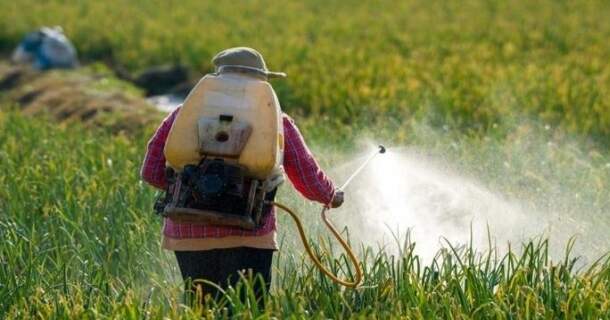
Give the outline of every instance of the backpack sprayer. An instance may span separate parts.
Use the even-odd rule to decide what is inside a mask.
[[[261,223],[263,215],[269,212],[271,206],[275,206],[288,213],[294,220],[307,253],[318,268],[335,282],[348,287],[357,287],[362,280],[362,271],[358,260],[347,243],[325,215],[331,204],[324,205],[321,214],[323,221],[344,249],[355,268],[356,274],[352,282],[340,279],[323,266],[310,247],[300,220],[293,210],[273,200],[278,187],[283,181],[282,169],[284,146],[283,118],[279,103],[274,91],[266,79],[248,68],[234,66],[229,70],[220,68],[218,73],[205,75],[189,94],[176,117],[165,144],[164,153],[168,165],[166,175],[168,182],[165,198],[155,203],[155,209],[163,216],[177,223],[198,223],[237,227],[247,230],[255,230]],[[377,154],[385,152],[385,147],[379,146],[345,182],[338,190],[344,190]]]
[[[355,269],[356,273],[352,282],[340,279],[330,271],[324,267],[309,245],[304,229],[300,220],[293,210],[292,210],[286,206],[276,202],[271,203],[286,212],[293,218],[297,227],[302,242],[307,253],[318,269],[326,275],[333,281],[346,287],[355,288],[361,283],[363,276],[363,272],[360,266],[360,262],[353,252],[346,240],[342,238],[339,232],[334,226],[327,216],[327,212],[330,207],[328,204],[323,207],[321,213],[322,220],[346,252]],[[359,175],[362,170],[379,154],[385,153],[386,149],[383,145],[379,145],[379,149],[374,152],[369,156],[365,160],[355,172],[351,174],[348,178],[338,190],[344,191],[354,178]]]

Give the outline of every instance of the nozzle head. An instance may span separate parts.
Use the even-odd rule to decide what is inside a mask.
[[[382,154],[386,152],[386,149],[383,145],[379,145],[379,153],[380,153]]]

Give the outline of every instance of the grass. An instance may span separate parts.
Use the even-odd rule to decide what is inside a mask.
[[[138,179],[143,149],[159,115],[133,107],[142,103],[139,91],[116,79],[97,63],[75,73],[55,72],[27,79],[12,91],[0,93],[0,161],[4,173],[0,175],[0,318],[62,319],[67,318],[159,319],[226,318],[229,310],[244,318],[287,318],[610,319],[610,262],[608,252],[610,156],[606,150],[610,136],[610,46],[606,45],[610,32],[610,5],[603,1],[422,1],[287,1],[274,5],[261,1],[234,4],[196,1],[45,1],[0,1],[0,56],[9,52],[26,32],[41,25],[62,25],[85,62],[105,61],[111,66],[136,71],[152,65],[179,62],[202,74],[211,71],[210,57],[226,47],[245,45],[260,49],[272,70],[287,71],[289,79],[272,82],[286,111],[295,117],[325,169],[352,157],[362,140],[386,141],[392,146],[406,145],[502,194],[528,202],[532,221],[546,220],[558,225],[559,239],[543,237],[512,244],[508,251],[491,244],[486,248],[446,243],[433,260],[423,260],[412,241],[397,241],[397,251],[361,246],[356,232],[351,236],[363,262],[366,282],[359,290],[346,290],[331,283],[303,256],[287,218],[279,216],[281,248],[274,261],[274,282],[264,310],[241,295],[249,293],[249,280],[228,291],[223,301],[209,303],[200,311],[181,303],[181,280],[173,257],[159,248],[161,222],[151,213],[155,192]],[[312,236],[322,231],[310,214],[318,210],[284,187],[279,198],[302,211]],[[61,127],[54,124],[63,109],[82,111],[85,107],[103,111],[99,122],[67,121]],[[350,275],[345,258],[325,241],[317,241],[319,251],[331,250],[323,260],[341,275]],[[26,117],[32,105],[7,103],[27,96],[41,87],[49,88],[36,101],[36,117]],[[111,105],[109,109],[126,110],[132,118],[101,107]],[[334,219],[351,222],[339,213]]]
[[[380,130],[385,129],[405,141],[410,121],[427,121],[439,128],[445,126],[465,132],[483,132],[496,125],[510,129],[504,122],[533,117],[554,127],[561,126],[568,132],[588,136],[607,146],[610,136],[610,66],[606,63],[610,58],[610,49],[606,41],[610,35],[610,5],[605,1],[475,1],[452,3],[441,1],[381,1],[375,4],[358,1],[287,1],[274,5],[261,1],[250,1],[239,6],[198,1],[164,2],[80,1],[76,3],[25,0],[0,2],[0,48],[11,50],[26,32],[40,25],[62,25],[78,49],[83,60],[104,60],[135,70],[158,64],[181,62],[202,73],[212,71],[211,56],[226,47],[244,45],[255,47],[264,54],[271,69],[287,71],[289,79],[273,82],[284,108],[292,114],[306,116],[325,135],[338,142],[371,125]]]
[[[160,221],[150,212],[155,193],[140,182],[137,174],[145,142],[145,135],[129,137],[111,134],[103,129],[91,131],[78,126],[58,127],[43,119],[30,119],[13,112],[1,112],[0,117],[0,157],[6,174],[0,176],[0,314],[3,318],[177,318],[198,318],[198,312],[181,304],[180,281],[173,257],[159,248]],[[610,316],[610,261],[607,257],[582,268],[568,246],[564,259],[550,260],[548,240],[533,240],[504,254],[493,248],[479,252],[469,247],[455,249],[448,245],[438,253],[433,261],[425,262],[415,254],[415,244],[406,241],[399,256],[370,248],[361,248],[360,253],[366,275],[363,287],[357,290],[345,290],[331,283],[309,263],[298,248],[285,243],[274,263],[274,285],[265,309],[257,309],[252,302],[238,299],[242,291],[248,291],[247,281],[228,293],[225,300],[208,304],[203,313],[209,317],[222,317],[230,307],[233,312],[246,318],[289,317],[295,318],[396,317],[417,318],[495,318],[499,319],[574,318],[602,319]],[[345,257],[336,253],[337,260],[324,259],[335,271],[349,275]],[[290,229],[281,218],[282,234],[290,234]],[[298,201],[285,192],[281,196],[283,201]]]

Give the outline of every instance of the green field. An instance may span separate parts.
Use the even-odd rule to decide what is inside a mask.
[[[142,136],[135,139],[98,132],[89,132],[79,128],[59,129],[45,120],[34,120],[11,113],[1,113],[0,118],[0,154],[5,174],[0,177],[0,237],[0,287],[1,315],[6,318],[99,318],[136,319],[144,317],[197,318],[196,311],[181,305],[179,272],[171,255],[159,248],[160,221],[150,212],[155,193],[139,181],[137,173],[145,141]],[[251,301],[241,302],[237,298],[242,288],[228,294],[228,300],[208,307],[208,316],[222,316],[224,308],[231,306],[235,314],[250,318],[274,316],[299,318],[390,317],[429,318],[580,318],[601,319],[610,317],[610,260],[592,261],[586,268],[578,267],[577,252],[552,262],[546,240],[534,240],[528,243],[514,245],[515,251],[504,254],[493,251],[480,255],[468,248],[453,252],[450,246],[440,252],[435,261],[421,261],[411,244],[405,247],[399,257],[371,248],[361,251],[365,272],[365,281],[362,289],[346,290],[330,282],[310,264],[299,248],[286,241],[274,263],[275,279],[266,310],[258,310]],[[283,238],[296,232],[284,216],[280,223]],[[345,257],[337,254],[338,261],[330,263],[333,269],[346,271]],[[285,191],[279,199],[297,205],[299,201]],[[305,217],[311,229],[315,214]]]
[[[394,170],[367,172],[348,194],[347,206],[332,217],[338,226],[349,225],[350,239],[363,261],[364,287],[349,291],[329,282],[303,255],[290,220],[280,215],[279,228],[282,248],[274,260],[274,283],[264,311],[251,301],[240,301],[240,292],[248,289],[247,281],[217,304],[210,302],[203,311],[208,318],[225,317],[230,308],[237,317],[253,318],[578,319],[610,319],[610,246],[610,143],[610,4],[602,1],[381,1],[377,2],[349,1],[214,2],[118,1],[0,1],[0,52],[9,53],[25,32],[41,25],[62,25],[85,63],[102,61],[134,72],[153,65],[180,62],[201,74],[211,71],[211,56],[229,46],[246,45],[262,51],[271,70],[287,71],[289,78],[273,82],[284,110],[294,116],[324,168],[340,183],[372,141],[385,141],[394,149]],[[122,116],[109,117],[112,123],[56,125],[53,112],[31,116],[12,101],[14,92],[0,92],[0,290],[0,318],[102,318],[125,319],[198,318],[200,312],[182,304],[181,281],[174,257],[159,247],[161,221],[151,211],[156,192],[138,179],[138,174],[146,143],[161,115],[120,134],[113,129]],[[385,190],[394,195],[383,200],[401,209],[400,198],[433,203],[392,219],[412,227],[415,244],[402,238],[382,251],[367,235],[380,230],[366,229],[391,214],[362,207],[368,200],[380,202]],[[56,90],[69,86],[92,99],[104,92],[129,91],[130,99],[140,99],[138,91],[112,78],[95,66],[73,73],[56,73],[35,83]],[[330,248],[335,259],[325,256],[324,261],[343,276],[351,275],[344,256],[326,240],[317,215],[318,207],[299,198],[287,183],[278,199],[300,209],[311,236],[322,252]],[[432,229],[460,234],[441,246],[416,233],[446,219],[450,229]],[[430,179],[423,185],[434,193],[428,196],[401,189],[402,178]],[[490,218],[490,235],[468,223],[470,219]],[[531,239],[519,238],[519,229],[535,230]],[[491,205],[477,215],[477,201]],[[516,229],[498,229],[504,222]],[[440,217],[428,216],[440,207]],[[70,86],[77,79],[92,79]]]
[[[287,71],[289,79],[273,83],[284,107],[290,113],[312,117],[337,134],[354,135],[352,123],[360,127],[374,123],[398,132],[402,139],[408,133],[405,122],[426,120],[436,126],[447,126],[469,132],[481,132],[494,125],[530,117],[554,126],[560,125],[570,132],[588,135],[606,144],[610,136],[610,46],[606,45],[610,34],[610,4],[604,1],[472,1],[451,3],[443,1],[381,1],[374,3],[358,1],[283,1],[274,5],[263,0],[237,4],[206,1],[141,1],[126,3],[122,1],[81,1],[77,3],[26,1],[0,1],[0,48],[11,50],[26,31],[40,25],[61,25],[73,40],[83,59],[105,59],[133,70],[156,64],[182,62],[203,73],[211,71],[211,56],[228,46],[246,45],[262,51],[271,69]]]

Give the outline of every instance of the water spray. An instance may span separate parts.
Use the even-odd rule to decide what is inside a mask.
[[[307,239],[304,229],[300,220],[293,210],[284,205],[274,202],[273,205],[288,213],[294,220],[304,247],[306,251],[318,269],[326,275],[333,281],[346,287],[355,288],[359,286],[363,278],[363,272],[360,266],[360,262],[347,242],[336,229],[326,215],[327,211],[331,208],[330,204],[324,205],[321,212],[321,216],[324,222],[334,236],[346,252],[356,271],[353,281],[349,281],[340,279],[334,274],[323,266],[321,262],[311,248]],[[365,159],[365,161],[358,167],[338,189],[340,191],[344,191],[354,178],[359,175],[364,168],[379,154],[385,153],[386,149],[383,145],[379,145],[377,150]]]

